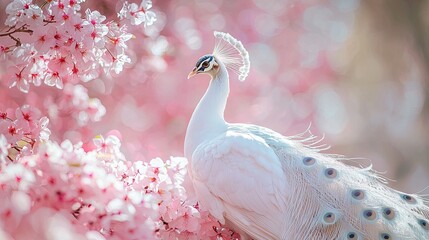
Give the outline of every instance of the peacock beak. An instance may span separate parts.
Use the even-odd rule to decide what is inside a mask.
[[[188,79],[189,79],[195,75],[198,74],[196,67],[188,74]]]

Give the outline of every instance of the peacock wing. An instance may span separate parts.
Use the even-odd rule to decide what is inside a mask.
[[[287,182],[278,157],[262,138],[247,132],[228,130],[212,140],[204,142],[194,151],[190,167],[190,174],[193,179],[193,183],[201,205],[207,207],[214,216],[223,223],[225,223],[225,217],[241,229],[257,239],[278,239],[282,228],[283,213],[286,206],[286,198]]]

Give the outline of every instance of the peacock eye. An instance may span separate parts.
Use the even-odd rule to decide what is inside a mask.
[[[368,220],[372,220],[376,219],[376,215],[375,211],[368,209],[369,210],[365,210],[363,213],[364,218]]]
[[[337,175],[337,170],[333,168],[329,168],[325,169],[325,176],[328,178],[335,178]]]
[[[206,60],[206,62],[204,62],[203,61],[202,66],[206,68],[207,66],[208,68],[209,64]]]
[[[353,232],[349,232],[347,235],[347,239],[350,240],[358,239],[357,238],[357,234]]]
[[[315,159],[311,157],[305,157],[303,160],[304,165],[309,166],[313,165],[315,163]]]
[[[418,221],[420,226],[424,228],[422,229],[429,230],[429,222],[427,220],[421,219]]]
[[[413,197],[407,194],[401,194],[401,198],[407,202],[407,203],[414,204],[416,203],[416,199]]]
[[[331,212],[327,212],[323,217],[323,221],[327,224],[332,224],[336,222],[336,218],[335,214]]]
[[[364,193],[362,190],[353,190],[352,193],[352,197],[357,200],[361,200],[363,199],[365,194]]]
[[[386,239],[387,240],[391,239],[391,236],[390,235],[386,233],[382,233],[381,235],[380,233],[380,238],[382,239]]]
[[[395,217],[395,212],[392,208],[386,207],[387,208],[383,208],[383,215],[386,219],[391,220]]]

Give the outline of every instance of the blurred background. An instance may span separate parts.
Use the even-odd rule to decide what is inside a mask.
[[[225,31],[241,40],[250,53],[252,71],[245,82],[239,82],[236,76],[231,75],[231,91],[225,117],[230,122],[252,123],[268,127],[285,135],[293,135],[305,131],[310,124],[312,133],[325,137],[324,142],[333,147],[325,152],[363,159],[351,164],[367,166],[371,164],[388,178],[396,180],[389,184],[406,192],[419,192],[429,185],[429,1],[409,1],[395,0],[373,1],[345,0],[289,0],[285,1],[271,0],[188,0],[156,1],[152,4],[159,20],[147,29],[134,29],[135,38],[129,42],[132,62],[123,73],[112,77],[105,76],[85,84],[90,97],[98,97],[106,108],[106,114],[100,122],[83,126],[64,124],[67,114],[53,114],[50,107],[62,93],[58,90],[47,87],[33,87],[28,95],[20,92],[15,88],[9,90],[5,75],[1,75],[0,99],[2,104],[13,108],[24,103],[37,103],[51,119],[52,138],[59,140],[67,138],[75,141],[90,142],[93,136],[115,129],[121,132],[124,152],[130,160],[150,159],[154,157],[182,156],[184,136],[188,122],[193,110],[207,88],[209,80],[208,76],[197,76],[187,81],[187,75],[199,57],[212,51],[214,44],[213,30]],[[87,1],[83,6],[99,11],[113,20],[123,1]],[[9,1],[1,1],[0,21],[5,22],[4,8]],[[45,99],[38,96],[49,93]]]

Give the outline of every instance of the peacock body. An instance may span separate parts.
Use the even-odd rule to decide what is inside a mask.
[[[185,144],[185,156],[190,159],[189,174],[199,203],[221,222],[240,232],[242,236],[259,239],[429,239],[429,208],[421,196],[399,192],[386,186],[386,181],[369,168],[358,168],[344,164],[340,156],[323,154],[317,146],[319,142],[314,136],[303,134],[291,137],[286,137],[269,129],[255,125],[227,123],[224,119],[224,112],[229,92],[229,78],[227,66],[238,72],[240,80],[244,80],[249,70],[248,54],[241,43],[228,34],[215,32],[218,41],[213,54],[203,56],[197,63],[189,77],[199,73],[209,74],[212,78],[209,87],[193,113],[186,133]]]

